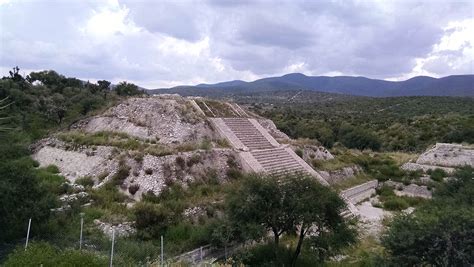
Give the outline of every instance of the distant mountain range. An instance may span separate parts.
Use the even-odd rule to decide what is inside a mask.
[[[474,96],[474,75],[456,75],[439,78],[435,78],[424,76],[419,76],[403,81],[389,81],[374,79],[363,77],[341,76],[332,77],[322,76],[309,76],[299,73],[293,73],[277,77],[273,77],[265,78],[250,82],[237,80],[212,84],[201,84],[194,86],[179,86],[171,88],[150,90],[150,93],[178,93],[182,95],[236,94],[240,94],[256,92],[290,90],[307,90],[323,92],[363,96],[381,97],[398,96]]]

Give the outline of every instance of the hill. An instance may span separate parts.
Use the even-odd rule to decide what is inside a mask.
[[[150,90],[151,94],[162,93],[178,93],[181,95],[212,95],[235,94],[250,93],[268,91],[297,90],[309,90],[322,92],[344,94],[362,96],[383,97],[400,96],[474,96],[474,75],[456,75],[439,78],[435,78],[424,76],[419,76],[403,81],[390,81],[374,79],[363,77],[341,76],[332,77],[324,76],[309,76],[299,73],[293,73],[277,77],[270,77],[248,82],[238,80],[213,84],[201,84],[194,86],[179,86],[171,88]]]

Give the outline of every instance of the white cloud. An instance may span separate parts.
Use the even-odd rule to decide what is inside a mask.
[[[136,27],[133,22],[128,19],[129,9],[125,7],[121,7],[116,3],[111,3],[111,6],[105,6],[98,11],[94,10],[92,11],[92,15],[86,23],[85,27],[81,27],[80,29],[83,33],[91,36],[99,40],[104,41],[108,40],[118,34],[126,35],[139,32],[140,28]]]
[[[395,78],[391,80],[403,80],[415,76],[421,75],[437,77],[445,76],[453,74],[473,74],[474,54],[474,19],[465,19],[467,20],[453,21],[449,22],[447,26],[443,28],[444,34],[440,39],[438,43],[434,44],[432,51],[424,57],[416,58],[414,60],[414,67],[410,72]]]
[[[473,22],[471,10],[474,4],[470,2],[448,2],[324,1],[282,1],[277,5],[264,1],[234,2],[208,1],[202,2],[190,0],[181,1],[83,0],[53,1],[45,0],[10,1],[0,0],[0,71],[15,66],[30,70],[53,69],[66,75],[86,79],[106,79],[115,82],[126,80],[151,88],[183,84],[210,83],[234,79],[253,80],[264,76],[300,72],[310,75],[362,75],[378,78],[396,77],[401,78],[422,74],[439,76],[472,72],[473,46]]]

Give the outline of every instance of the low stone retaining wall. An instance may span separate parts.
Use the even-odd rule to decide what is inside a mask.
[[[353,204],[356,204],[361,201],[365,199],[370,198],[371,195],[375,194],[375,190],[378,185],[378,181],[377,180],[374,180],[367,182],[348,189],[341,192],[340,196],[345,199],[349,202]]]
[[[415,171],[420,170],[424,172],[426,172],[429,170],[441,169],[445,171],[447,174],[451,174],[454,173],[455,169],[454,168],[437,166],[422,164],[409,162],[404,164],[401,167],[401,169],[408,171]]]

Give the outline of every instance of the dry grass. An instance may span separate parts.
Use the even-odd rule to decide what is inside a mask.
[[[395,152],[391,152],[387,153],[384,153],[394,160],[397,164],[398,165],[403,165],[403,164],[412,160],[415,160],[419,155],[420,154],[413,153]]]

